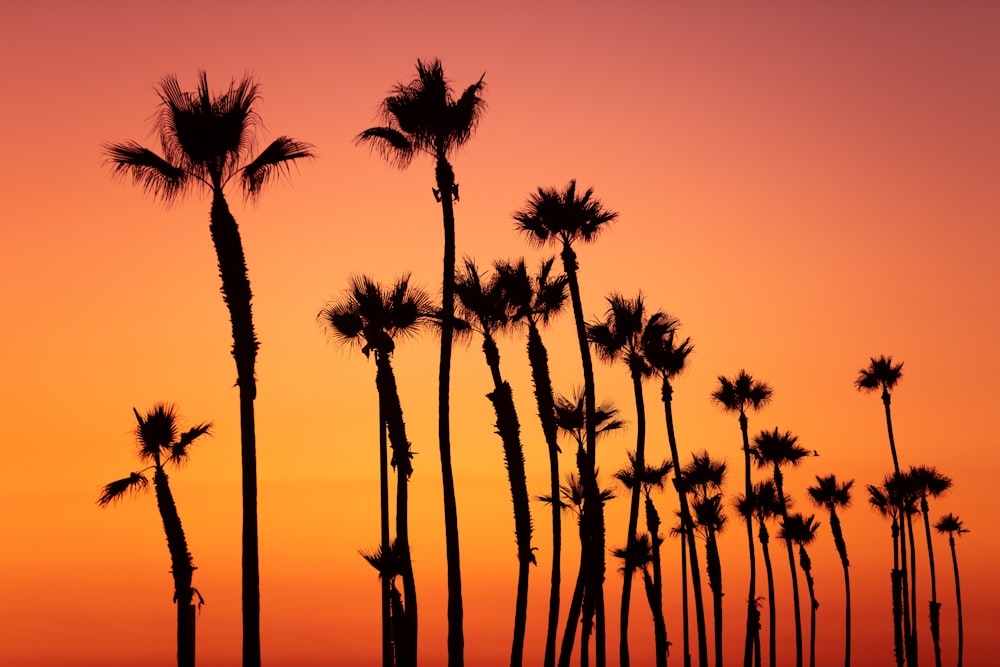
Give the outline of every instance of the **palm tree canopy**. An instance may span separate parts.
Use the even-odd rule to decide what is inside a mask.
[[[779,533],[780,539],[789,539],[803,546],[807,546],[814,541],[816,533],[820,525],[815,519],[815,515],[804,516],[800,513],[794,513],[788,515],[783,521]]]
[[[481,275],[474,261],[467,258],[464,263],[464,271],[460,271],[455,277],[455,293],[458,298],[458,314],[466,320],[478,322],[483,333],[490,335],[507,327],[509,320],[508,311],[503,282],[497,272],[485,276]]]
[[[198,438],[211,432],[212,424],[206,422],[195,426],[183,433],[179,431],[177,407],[171,404],[158,403],[143,416],[133,407],[133,412],[137,420],[136,439],[139,449],[138,455],[141,461],[159,462],[162,458],[176,465],[183,463],[187,456],[187,448]]]
[[[524,207],[513,214],[517,229],[533,243],[539,245],[555,242],[569,245],[578,240],[589,242],[593,240],[612,222],[617,218],[617,212],[605,208],[601,202],[593,196],[593,189],[589,188],[578,195],[575,180],[571,180],[567,186],[561,191],[556,188],[540,188],[530,196]]]
[[[485,90],[484,75],[475,83],[467,87],[456,100],[439,59],[429,61],[417,60],[417,77],[407,83],[398,83],[380,105],[379,116],[384,124],[364,130],[356,138],[357,143],[366,143],[392,164],[405,169],[417,153],[426,153],[439,160],[444,159],[455,149],[466,143],[474,133],[487,105],[480,95]]]
[[[395,346],[394,340],[398,337],[412,336],[436,313],[430,296],[423,290],[410,284],[410,275],[404,274],[388,289],[367,275],[355,276],[350,279],[349,286],[342,298],[328,304],[318,315],[318,320],[335,342],[360,346],[362,353],[368,356],[372,350],[382,354],[391,354]]]
[[[808,494],[815,504],[827,507],[849,507],[851,500],[850,491],[854,483],[853,479],[841,484],[837,480],[834,474],[822,477],[816,476],[817,484],[806,489]]]
[[[732,380],[723,376],[718,376],[719,386],[712,394],[712,400],[716,403],[725,411],[745,415],[747,409],[758,410],[770,401],[773,391],[770,386],[765,383],[756,381],[742,369]]]
[[[154,130],[159,139],[162,156],[134,141],[104,145],[104,152],[115,174],[130,178],[144,189],[168,204],[184,193],[196,182],[220,190],[235,177],[239,178],[244,195],[254,198],[270,180],[287,173],[292,161],[314,156],[313,146],[284,136],[277,138],[255,157],[250,157],[257,144],[257,130],[263,125],[254,107],[259,98],[258,84],[249,76],[232,80],[226,90],[219,94],[210,92],[206,73],[200,70],[198,88],[193,92],[183,91],[175,75],[164,76],[156,89],[162,103],[154,121]]]
[[[859,375],[855,382],[856,387],[860,391],[870,392],[879,389],[887,392],[892,390],[902,377],[903,362],[893,363],[891,356],[882,355],[877,358],[871,357],[869,366],[860,370]]]
[[[689,337],[678,344],[676,340],[676,331],[680,324],[678,320],[663,312],[655,312],[649,319],[642,333],[640,344],[643,357],[652,369],[668,380],[681,373],[685,367],[687,359],[694,349]]]
[[[631,450],[627,452],[629,464],[615,473],[614,477],[628,489],[633,489],[637,477],[644,488],[649,487],[663,488],[665,476],[671,472],[674,464],[669,460],[663,460],[659,465],[651,465],[645,463],[642,470],[637,471],[636,464],[636,453]]]
[[[711,489],[720,490],[723,483],[726,471],[726,463],[712,458],[707,450],[692,454],[692,461],[683,470],[681,475],[684,485],[689,489],[700,489],[703,496]]]
[[[754,438],[754,444],[751,448],[751,454],[760,469],[772,466],[781,466],[786,464],[797,465],[801,459],[810,454],[806,449],[798,445],[797,438],[789,431],[781,433],[777,427],[772,431],[764,430]]]
[[[582,390],[577,390],[572,399],[562,395],[555,396],[555,405],[556,419],[559,429],[571,435],[582,446],[586,429],[585,404],[585,398]],[[599,436],[608,432],[621,429],[626,423],[618,418],[618,409],[610,402],[603,402],[597,406],[594,419],[596,434]]]
[[[912,466],[908,472],[916,488],[917,492],[920,497],[939,497],[952,487],[952,479],[942,474],[934,466]]]
[[[567,288],[569,280],[565,274],[553,272],[555,256],[541,261],[538,273],[533,276],[529,276],[523,257],[515,262],[501,261],[495,262],[494,267],[499,279],[511,321],[516,322],[529,319],[547,324],[550,318],[563,310],[569,296]]]
[[[692,502],[692,508],[694,511],[694,517],[698,526],[716,533],[721,532],[726,522],[727,518],[724,511],[722,500],[722,493],[695,498]]]
[[[936,523],[935,527],[940,533],[958,534],[960,535],[970,531],[964,527],[960,518],[950,513],[942,516]]]

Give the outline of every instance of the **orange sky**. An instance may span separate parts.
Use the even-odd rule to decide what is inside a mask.
[[[359,271],[386,281],[406,271],[432,292],[439,287],[441,227],[428,160],[401,173],[352,143],[393,83],[411,78],[416,59],[438,57],[458,87],[486,74],[488,108],[477,137],[453,161],[463,197],[457,208],[459,254],[477,258],[542,257],[515,234],[510,215],[535,188],[579,180],[621,216],[609,234],[579,251],[584,308],[596,318],[609,291],[644,292],[650,305],[678,316],[697,347],[688,371],[675,384],[675,412],[681,452],[708,448],[740,476],[739,425],[708,402],[717,376],[745,369],[775,387],[774,403],[749,421],[752,432],[779,425],[822,454],[788,475],[788,490],[806,511],[803,491],[818,473],[857,479],[855,502],[844,518],[855,586],[855,664],[888,664],[891,648],[889,528],[868,510],[863,488],[891,468],[880,400],[857,394],[851,383],[871,355],[889,354],[906,364],[892,412],[902,464],[933,464],[956,481],[932,513],[957,512],[972,531],[959,542],[966,621],[966,664],[983,664],[999,650],[990,603],[997,590],[987,564],[1000,547],[984,497],[997,464],[998,232],[1000,9],[988,3],[839,3],[836,9],[785,3],[512,3],[493,9],[452,2],[423,6],[391,1],[338,11],[314,2],[183,2],[150,9],[139,3],[22,2],[0,14],[0,93],[6,159],[0,161],[0,313],[0,422],[5,463],[0,468],[0,665],[172,665],[174,633],[168,556],[152,495],[101,510],[94,503],[101,485],[134,469],[131,408],[176,401],[189,423],[214,420],[216,437],[197,445],[190,465],[170,478],[206,599],[197,630],[201,664],[235,666],[240,657],[238,412],[227,318],[207,228],[208,200],[198,195],[166,211],[131,185],[113,181],[101,161],[101,142],[137,139],[149,143],[157,80],[172,71],[190,88],[200,67],[217,86],[249,70],[260,79],[267,131],[313,142],[320,154],[250,207],[231,196],[248,255],[260,349],[257,402],[264,660],[272,665],[378,665],[378,583],[356,550],[377,544],[377,454],[374,369],[362,356],[330,346],[315,323],[315,313]],[[489,378],[477,343],[455,353],[452,414],[465,591],[467,665],[502,665],[509,651],[516,571],[509,493],[488,401]],[[434,395],[438,342],[432,336],[400,345],[394,360],[416,461],[411,490],[411,533],[420,606],[422,664],[442,664],[445,641],[445,565]],[[820,603],[819,666],[840,664],[842,599],[839,563],[825,524],[812,551]],[[521,414],[530,492],[545,493],[547,464],[522,343],[508,338],[500,348]],[[733,517],[722,539],[728,663],[741,657],[746,534]],[[532,571],[526,665],[541,661],[550,542],[544,508],[533,506],[539,566]],[[546,331],[557,389],[567,393],[581,379],[569,317]],[[946,539],[935,543],[946,662],[955,652],[955,608]],[[597,364],[598,396],[613,397],[630,422],[635,413],[626,372]],[[681,642],[675,541],[667,540],[667,623],[677,662]],[[640,594],[633,599],[632,652],[636,665],[651,659],[651,623]],[[657,385],[647,387],[650,457],[667,456]],[[623,464],[634,430],[607,439],[600,461],[606,476]],[[616,647],[620,577],[608,559],[608,647]],[[609,505],[609,545],[623,544],[627,503]],[[572,584],[574,527],[566,520],[564,610]],[[777,570],[779,608],[787,609],[787,575]],[[931,638],[924,627],[920,646],[928,663]],[[675,500],[664,493],[660,511],[673,513]],[[917,595],[926,610],[926,576]],[[791,641],[787,615],[779,636]]]

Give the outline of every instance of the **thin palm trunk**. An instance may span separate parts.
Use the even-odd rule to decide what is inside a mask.
[[[154,485],[157,504],[164,528],[171,557],[171,572],[173,577],[175,590],[175,602],[177,609],[177,659],[178,667],[195,667],[195,635],[194,616],[191,612],[193,596],[192,582],[193,568],[183,529],[169,485],[167,476],[158,458],[155,462]]]
[[[258,539],[256,447],[254,401],[256,395],[255,376],[255,361],[259,345],[254,330],[251,305],[252,297],[246,262],[238,226],[228,207],[220,186],[214,189],[210,220],[210,231],[217,256],[224,300],[229,310],[233,341],[232,355],[236,363],[240,405],[243,515],[242,522],[242,583],[243,655],[244,667],[260,667],[261,659],[260,630],[260,589]]]
[[[949,543],[952,556],[956,595],[957,616],[958,628],[958,651],[957,666],[962,667],[963,663],[964,641],[963,611],[962,609],[960,580],[955,541],[953,533],[949,535]]]
[[[834,537],[835,545],[842,564],[845,586],[845,667],[850,667],[851,659],[851,592],[848,555],[839,517],[833,505],[828,505],[831,531]]]
[[[687,552],[687,532],[682,526],[680,531],[681,547],[681,569],[682,615],[683,649],[684,667],[691,667],[691,661],[689,631],[688,571]]]
[[[908,537],[910,564],[910,607],[911,629],[910,642],[912,643],[913,667],[916,667],[919,658],[918,651],[917,618],[917,582],[916,553],[912,517],[912,513],[906,512],[906,522]]]
[[[660,520],[659,515],[648,493],[645,498],[646,527],[651,539],[653,572],[652,579],[652,589],[647,594],[652,596],[649,601],[654,623],[655,657],[657,667],[666,667],[669,647],[663,609],[662,588],[661,546],[662,542],[659,536]]]
[[[721,560],[719,555],[715,532],[709,527],[706,539],[706,556],[709,585],[713,595],[715,651],[715,667],[722,667],[723,663],[723,611],[722,600],[723,596],[722,585]]]
[[[785,538],[791,576],[793,599],[793,609],[795,625],[796,653],[796,667],[802,667],[803,661],[803,645],[799,590],[797,572],[791,538]],[[781,508],[781,514],[783,519],[787,520],[788,516],[783,487],[783,476],[778,465],[774,465],[774,481]]]
[[[891,415],[891,395],[887,389],[883,389],[882,398],[884,405],[888,436],[895,473],[898,475],[900,472],[900,468],[898,460],[894,438]]]
[[[749,558],[749,586],[747,602],[747,614],[744,651],[744,667],[751,667],[754,644],[759,643],[759,613],[757,608],[756,589],[756,562],[753,532],[753,515],[749,513],[744,517],[747,531]],[[752,489],[750,447],[748,435],[748,421],[746,415],[741,413],[739,419],[743,441],[743,448],[745,463],[745,498],[751,498]]]
[[[620,666],[626,667],[630,665],[628,638],[631,593],[635,564],[631,561],[634,551],[638,526],[639,503],[642,485],[641,479],[645,466],[645,434],[646,428],[644,402],[641,376],[636,370],[631,373],[636,406],[637,422],[637,437],[635,461],[633,466],[634,477],[629,512],[625,567],[620,612]],[[651,538],[655,539],[656,535],[651,533]]]
[[[935,562],[929,518],[929,508],[926,496],[921,496],[921,511],[923,515],[927,547],[931,586],[931,599],[929,603],[929,614],[935,661],[935,667],[942,667],[940,640],[940,604],[937,599]]]
[[[899,524],[897,516],[892,516],[893,568],[891,573],[892,593],[892,605],[894,632],[894,654],[897,667],[903,667],[905,660],[905,654],[903,636],[903,605],[902,598],[904,586],[900,566],[899,533]]]
[[[908,551],[906,526],[901,513],[899,521],[900,574],[901,588],[902,617],[903,633],[906,662],[908,667],[916,667],[916,659],[912,637],[912,631],[909,596],[909,578],[910,574],[908,570],[907,557]]]
[[[381,553],[385,558],[390,553],[389,512],[388,451],[387,432],[384,411],[380,400],[379,405],[379,437],[380,525]],[[380,577],[382,597],[382,659],[383,667],[393,667],[391,598],[390,597],[390,578],[387,573]]]
[[[769,551],[769,533],[766,528],[764,520],[760,518],[758,537],[761,544],[766,573],[768,596],[769,624],[769,667],[776,667],[776,608],[773,569]]]
[[[819,605],[816,599],[815,594],[814,581],[811,572],[811,562],[807,552],[804,547],[800,543],[799,550],[799,556],[800,564],[804,573],[810,600],[810,634],[809,663],[810,667],[815,667],[815,645],[816,623],[816,611]]]

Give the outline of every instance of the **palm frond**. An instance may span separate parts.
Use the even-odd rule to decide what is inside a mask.
[[[204,422],[193,427],[182,433],[176,442],[171,446],[168,460],[176,466],[179,466],[186,462],[188,454],[187,449],[193,442],[202,436],[206,435],[210,435],[213,424],[209,422]]]
[[[128,477],[113,481],[105,485],[97,502],[99,506],[104,507],[122,498],[124,495],[137,493],[143,490],[147,487],[149,481],[144,475],[134,472]]]
[[[110,164],[113,176],[129,178],[146,192],[168,204],[172,203],[187,188],[189,181],[189,174],[182,168],[174,164],[134,141],[124,143],[103,145],[103,151],[106,156],[106,162]]]
[[[308,143],[297,141],[285,136],[281,136],[273,141],[259,156],[243,168],[241,176],[243,189],[249,199],[257,199],[264,185],[278,177],[289,173],[291,162],[299,159],[316,157],[312,146]]]

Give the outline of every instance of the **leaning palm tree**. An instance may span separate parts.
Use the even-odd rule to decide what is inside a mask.
[[[549,455],[550,479],[550,498],[558,498],[560,490],[558,428],[555,419],[555,410],[547,350],[543,342],[539,327],[548,323],[550,318],[562,311],[568,297],[566,275],[553,273],[554,256],[541,262],[538,273],[532,276],[528,274],[523,258],[515,263],[499,261],[495,264],[511,324],[524,324],[527,331],[527,350],[538,414]],[[551,503],[552,523],[552,549],[549,604],[543,667],[555,667],[556,647],[560,602],[561,564],[561,511],[558,503]]]
[[[267,183],[288,172],[292,161],[313,156],[312,146],[281,135],[251,159],[261,121],[254,108],[260,96],[257,85],[250,76],[234,82],[220,95],[211,94],[205,72],[200,72],[197,91],[182,91],[175,75],[164,76],[157,89],[161,102],[154,127],[161,143],[162,156],[133,141],[105,145],[103,149],[114,174],[127,177],[168,205],[194,189],[205,187],[212,195],[210,230],[218,261],[223,297],[230,314],[240,405],[243,514],[242,574],[243,602],[243,651],[245,667],[260,667],[260,616],[256,452],[254,404],[256,393],[255,363],[259,344],[255,333],[251,307],[252,293],[239,229],[225,199],[226,188],[235,180],[245,195],[255,200]]]
[[[963,621],[960,582],[955,540],[955,534],[960,535],[969,531],[964,527],[960,518],[950,514],[941,517],[935,525],[935,529],[940,533],[948,532],[953,565],[955,583],[958,626],[958,654],[957,663],[958,667],[962,667],[964,642]]]
[[[682,548],[687,545],[694,598],[699,647],[699,667],[708,666],[707,633],[696,542],[693,538],[694,525],[686,491],[680,479],[681,469],[673,419],[672,402],[673,393],[672,380],[682,372],[693,349],[690,337],[680,341],[676,334],[679,324],[678,320],[665,313],[659,312],[651,316],[645,327],[642,339],[642,353],[647,362],[661,378],[661,399],[663,403],[670,450],[674,473],[674,485],[679,501],[680,528],[687,532],[682,541]],[[689,653],[685,650],[685,658],[689,659]]]
[[[892,357],[882,355],[877,358],[871,357],[869,366],[860,370],[855,385],[859,391],[868,392],[881,390],[881,396],[884,406],[890,448],[895,472],[900,474],[900,469],[894,439],[891,416],[891,392],[902,376],[903,362],[893,363]]]
[[[637,440],[634,458],[634,469],[640,471],[645,470],[645,447],[646,421],[642,382],[652,374],[652,369],[642,356],[641,341],[647,318],[644,300],[641,293],[631,300],[618,293],[612,293],[607,299],[609,306],[604,320],[588,325],[588,337],[600,358],[607,363],[623,362],[628,370],[632,383],[636,407]],[[620,638],[619,647],[620,665],[627,667],[630,663],[628,641],[628,630],[632,584],[634,568],[626,558],[620,610]],[[632,484],[626,545],[623,553],[627,556],[635,552],[631,543],[636,539],[641,491],[641,484]]]
[[[751,463],[747,411],[751,410],[756,412],[770,401],[773,390],[765,383],[757,381],[742,369],[734,378],[730,379],[724,376],[718,376],[719,387],[712,393],[712,399],[723,411],[738,415],[742,438],[745,468],[745,496],[749,497],[752,492]],[[747,615],[744,648],[744,667],[751,667],[753,653],[755,644],[759,644],[759,638],[756,587],[756,560],[753,533],[753,524],[751,516],[744,516],[747,533],[749,560],[749,588],[747,600]]]
[[[814,580],[811,573],[811,561],[805,547],[814,541],[816,532],[820,524],[816,522],[814,514],[806,517],[799,513],[789,514],[783,521],[779,536],[787,541],[794,541],[799,547],[799,562],[806,579],[808,592],[810,597],[810,640],[809,663],[810,667],[815,667],[815,651],[816,611],[819,606],[815,594]]]
[[[932,466],[915,466],[910,468],[909,475],[914,484],[919,501],[919,509],[923,516],[927,546],[931,585],[931,599],[929,603],[929,615],[936,667],[941,667],[940,628],[940,604],[937,599],[936,578],[936,572],[929,516],[929,497],[937,498],[951,488],[952,480],[939,472]]]
[[[403,614],[393,613],[393,636],[406,638],[405,643],[396,642],[397,665],[415,665],[417,646],[417,602],[408,535],[408,483],[413,471],[410,444],[408,440],[395,376],[391,361],[397,338],[412,336],[435,314],[430,297],[422,290],[409,284],[409,276],[403,276],[387,289],[368,276],[357,276],[351,279],[349,287],[341,298],[328,304],[319,314],[318,320],[335,342],[358,347],[366,357],[373,357],[376,365],[376,385],[379,401],[379,410],[392,450],[391,463],[397,474],[396,503],[396,537],[392,547],[403,583]],[[388,545],[382,545],[382,553],[388,553]]]
[[[844,575],[845,591],[845,667],[850,667],[851,659],[851,592],[849,568],[849,561],[840,518],[837,512],[838,508],[847,508],[851,501],[851,489],[854,483],[853,479],[840,484],[833,474],[826,476],[816,476],[816,485],[808,488],[807,492],[813,502],[818,506],[826,508],[829,515],[831,531],[836,549],[840,558]]]
[[[415,156],[424,153],[435,161],[436,187],[433,191],[436,200],[441,204],[444,230],[441,325],[441,349],[439,369],[438,420],[443,489],[448,587],[448,640],[449,666],[464,665],[463,615],[457,509],[451,459],[450,421],[450,386],[451,356],[454,328],[454,281],[456,257],[454,202],[458,200],[458,187],[450,160],[452,153],[471,139],[485,110],[485,103],[481,96],[485,85],[482,77],[455,98],[440,61],[416,61],[417,77],[410,82],[397,84],[380,104],[380,114],[383,125],[366,129],[357,136],[358,143],[367,143],[391,163],[401,168],[407,167]]]
[[[531,541],[532,528],[523,449],[520,437],[520,428],[510,385],[502,376],[500,362],[500,355],[495,336],[509,326],[510,322],[502,281],[496,272],[484,279],[473,261],[467,258],[463,271],[457,276],[455,288],[459,303],[459,315],[483,336],[483,351],[493,382],[493,391],[486,395],[493,405],[496,416],[496,430],[501,439],[512,499],[519,567],[511,658],[511,667],[522,664],[527,615],[529,566],[535,562]]]
[[[903,625],[902,621],[903,613],[902,592],[905,587],[900,566],[900,552],[899,545],[901,528],[899,504],[890,478],[886,478],[881,485],[867,485],[869,506],[883,517],[890,520],[893,545],[893,567],[891,571],[891,587],[892,603],[894,656],[897,667],[902,667],[905,659]]]
[[[755,437],[751,453],[759,468],[771,468],[776,491],[781,507],[781,516],[783,520],[788,518],[788,507],[784,492],[782,467],[789,465],[797,466],[803,457],[807,456],[808,452],[798,444],[797,437],[790,432],[781,433],[777,427],[772,431],[763,431]],[[802,634],[798,580],[791,539],[785,539],[791,575],[796,643],[796,667],[802,667]]]
[[[193,599],[195,595],[202,597],[192,585],[194,566],[165,469],[166,465],[181,466],[187,459],[189,446],[200,437],[211,432],[211,423],[201,423],[180,434],[176,407],[160,402],[144,415],[133,409],[137,421],[136,436],[139,461],[149,464],[146,468],[105,486],[97,502],[99,506],[105,507],[130,493],[137,493],[148,488],[149,479],[145,473],[153,469],[153,485],[171,559],[171,572],[174,582],[174,601],[177,606],[177,661],[179,667],[193,667],[195,663],[195,617]]]
[[[573,247],[575,242],[593,242],[617,217],[617,213],[606,208],[593,194],[593,189],[588,189],[581,194],[577,192],[576,181],[572,180],[563,191],[553,188],[539,188],[528,200],[525,207],[513,214],[516,226],[530,241],[538,245],[555,244],[561,246],[561,256],[568,281],[583,371],[585,408],[587,415],[591,416],[586,425],[586,452],[591,468],[596,468],[596,405],[593,366],[587,339],[578,275],[577,255]],[[590,591],[588,598],[594,601],[597,617],[596,653],[598,666],[603,667],[606,660],[603,585],[605,570],[605,535],[603,507],[596,486],[587,490],[593,512],[585,510],[584,525],[591,536],[588,581]],[[588,474],[587,479],[596,480],[596,476]]]

